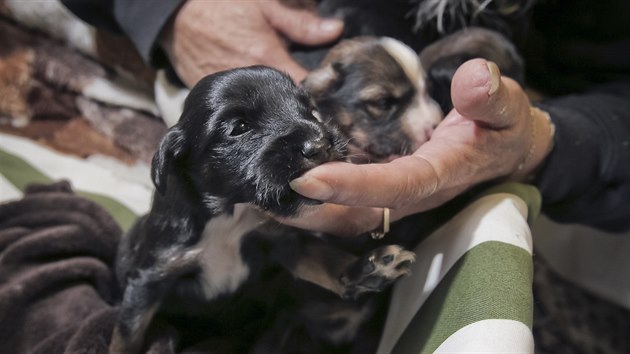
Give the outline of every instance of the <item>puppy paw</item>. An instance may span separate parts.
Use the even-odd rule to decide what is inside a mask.
[[[415,260],[415,253],[408,251],[397,245],[387,245],[371,251],[349,266],[339,279],[344,288],[342,298],[356,298],[360,295],[367,292],[379,292],[384,290],[400,277],[411,273],[410,266]]]

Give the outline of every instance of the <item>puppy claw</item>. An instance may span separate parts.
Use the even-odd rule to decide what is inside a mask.
[[[399,253],[396,257],[396,262],[399,263],[403,263],[408,262],[409,264],[414,263],[415,263],[416,259],[416,256],[414,252],[403,250],[403,251]]]
[[[388,287],[397,279],[403,276],[407,276],[411,274],[410,265],[415,262],[416,257],[414,252],[405,250],[401,247],[396,245],[390,245],[378,248],[358,260],[349,267],[339,279],[343,287],[342,298],[357,298],[361,293],[372,292],[379,292],[384,290]]]

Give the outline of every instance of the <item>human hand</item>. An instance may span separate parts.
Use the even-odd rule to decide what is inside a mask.
[[[306,75],[306,70],[293,60],[287,51],[284,37],[289,40],[306,45],[321,45],[336,39],[343,31],[343,23],[339,20],[321,18],[309,11],[289,8],[274,0],[226,1],[187,0],[163,32],[160,42],[176,71],[185,84],[190,87],[205,75],[218,71],[236,67],[260,64],[274,67],[288,73],[296,82],[300,82]]]
[[[301,217],[280,220],[294,226],[341,235],[351,236],[379,228],[383,216],[382,207],[391,208],[391,221],[439,206],[471,187],[481,182],[498,179],[522,181],[532,174],[549,153],[552,145],[553,127],[546,113],[532,107],[524,91],[515,81],[501,76],[497,66],[482,59],[474,59],[463,64],[454,75],[451,88],[451,92],[454,108],[436,128],[430,139],[411,155],[399,158],[385,164],[355,165],[338,162],[324,164],[313,169],[291,182],[291,187],[301,195],[327,203],[307,209]]]

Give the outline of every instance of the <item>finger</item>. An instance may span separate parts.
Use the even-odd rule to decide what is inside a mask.
[[[261,49],[262,53],[252,55],[255,58],[260,58],[262,64],[270,66],[287,73],[292,78],[296,84],[301,82],[305,78],[308,73],[308,71],[296,62],[291,56],[281,41],[276,37],[270,36],[267,38],[260,38],[261,41],[266,40],[267,42],[265,46]]]
[[[386,164],[377,164],[355,165],[347,163],[328,163],[310,170],[300,177],[290,182],[291,187],[297,192],[309,198],[338,204],[377,207],[397,208],[410,201],[423,199],[436,191],[438,187],[438,177],[434,168],[426,159],[415,155],[410,155],[392,161]]]
[[[511,126],[519,115],[514,113],[522,111],[522,105],[527,103],[526,99],[516,82],[506,77],[501,77],[499,69],[495,63],[480,59],[473,59],[461,65],[454,75],[451,86],[451,95],[455,110],[463,117],[487,124],[489,127],[499,129]]]
[[[289,39],[295,42],[308,45],[318,45],[330,42],[338,38],[341,34],[343,30],[343,21],[336,19],[328,19],[320,17],[308,10],[293,9],[285,6],[276,1],[264,2],[263,10],[270,24]]]
[[[375,229],[381,225],[383,212],[382,208],[357,208],[334,204],[324,204],[316,206],[305,206],[302,210],[300,216],[294,218],[274,217],[280,222],[287,225],[309,230],[323,232],[338,236],[353,236],[361,234],[367,231]],[[322,220],[327,220],[323,224]]]

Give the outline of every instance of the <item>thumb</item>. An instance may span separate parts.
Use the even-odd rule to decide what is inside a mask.
[[[512,126],[519,115],[515,113],[522,111],[524,105],[529,105],[528,101],[523,92],[515,81],[506,77],[502,77],[499,69],[495,63],[481,59],[473,59],[462,64],[454,74],[451,86],[451,95],[454,108],[461,116],[494,129],[500,129]]]
[[[263,12],[266,18],[273,27],[291,40],[298,43],[308,45],[318,45],[330,42],[338,38],[341,34],[343,30],[343,21],[336,19],[328,19],[320,17],[311,11],[299,9],[292,9],[274,0],[263,4]]]

